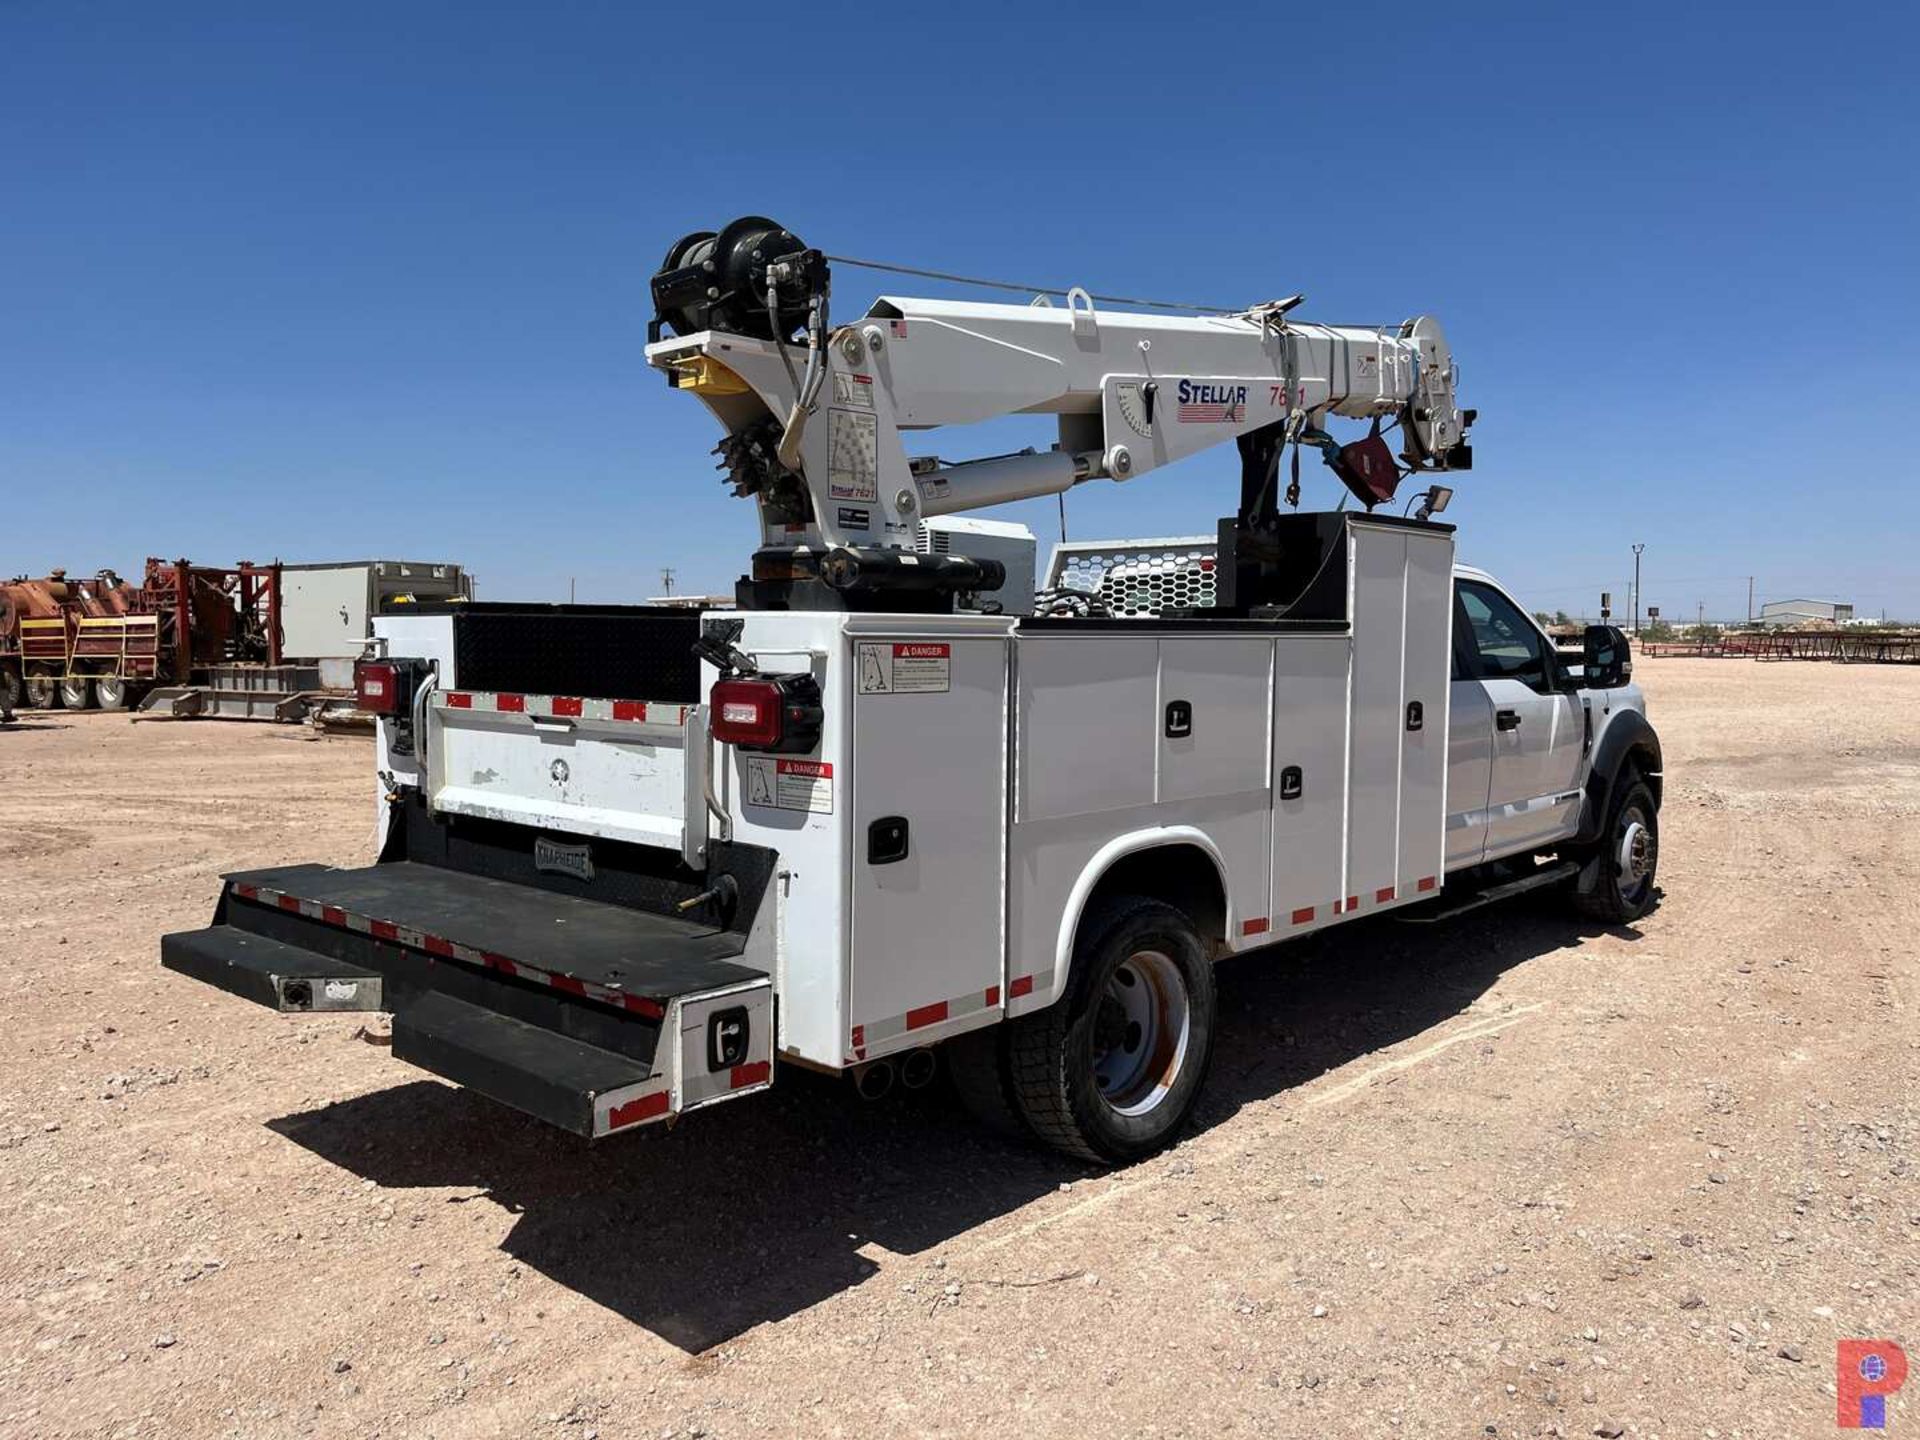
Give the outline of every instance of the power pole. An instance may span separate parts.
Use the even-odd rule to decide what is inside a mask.
[[[1747,623],[1750,628],[1753,624],[1754,610],[1754,577],[1749,575],[1749,590],[1747,612]]]
[[[673,595],[673,589],[675,570],[670,567],[662,567],[661,574],[662,582],[665,595],[669,596]]]
[[[1632,544],[1635,561],[1633,593],[1633,627],[1636,640],[1640,634],[1641,586],[1641,555],[1645,547],[1644,542]]]

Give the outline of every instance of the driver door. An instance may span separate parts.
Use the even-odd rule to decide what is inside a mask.
[[[1576,828],[1581,800],[1579,776],[1585,745],[1585,720],[1577,699],[1565,683],[1565,670],[1542,631],[1505,594],[1484,580],[1458,580],[1459,618],[1466,622],[1465,657],[1492,713],[1492,754],[1484,857],[1488,860],[1555,843]]]

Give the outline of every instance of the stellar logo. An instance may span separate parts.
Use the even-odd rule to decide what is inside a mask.
[[[1183,380],[1179,381],[1177,418],[1180,423],[1238,423],[1245,420],[1247,389],[1246,385],[1231,385]]]
[[[1908,1376],[1908,1359],[1902,1347],[1889,1340],[1838,1340],[1836,1363],[1837,1410],[1836,1423],[1840,1429],[1887,1429],[1887,1398],[1899,1390]]]

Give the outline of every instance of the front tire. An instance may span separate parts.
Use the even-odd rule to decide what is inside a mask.
[[[1068,996],[1047,1010],[1009,1023],[1007,1041],[1013,1095],[1028,1126],[1039,1139],[1070,1155],[1104,1164],[1129,1163],[1165,1147],[1191,1116],[1210,1061],[1216,1027],[1217,1003],[1212,963],[1191,919],[1160,901],[1130,898],[1089,911],[1080,924]]]
[[[27,676],[24,682],[24,691],[28,707],[41,710],[49,710],[54,708],[59,687],[53,678],[42,676]]]
[[[1654,902],[1659,840],[1658,811],[1650,788],[1635,772],[1622,776],[1613,796],[1595,859],[1600,871],[1593,888],[1576,890],[1576,900],[1582,911],[1609,924],[1625,924],[1642,917]]]

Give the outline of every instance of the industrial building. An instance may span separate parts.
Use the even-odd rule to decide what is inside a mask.
[[[1794,626],[1820,622],[1839,624],[1850,624],[1854,617],[1854,606],[1850,603],[1823,600],[1791,599],[1764,603],[1761,608],[1760,623],[1766,626]]]

